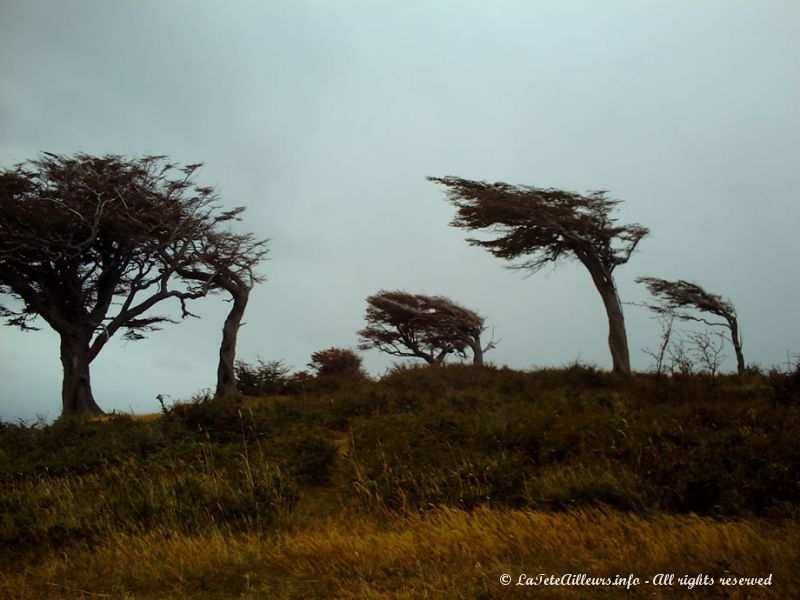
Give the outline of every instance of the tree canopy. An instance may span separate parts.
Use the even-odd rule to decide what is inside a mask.
[[[721,326],[729,329],[732,343],[737,358],[737,370],[740,374],[745,372],[746,367],[742,349],[738,320],[735,308],[731,301],[713,293],[709,293],[697,284],[683,280],[671,281],[654,277],[638,277],[636,281],[645,285],[650,293],[659,301],[654,304],[645,304],[649,309],[661,314],[674,314],[678,319],[697,321],[712,326]],[[711,321],[697,315],[693,311],[711,314],[724,320],[722,321]]]
[[[466,357],[466,348],[473,350],[473,363],[482,366],[483,353],[494,346],[493,342],[485,347],[481,346],[480,337],[485,328],[483,317],[445,297],[410,293],[402,291],[381,291],[367,298],[368,307],[365,318],[368,325],[358,333],[362,340],[360,349],[376,348],[391,355],[420,358],[431,364],[441,364],[450,353]]]
[[[128,159],[117,155],[95,156],[79,154],[70,157],[46,152],[39,158],[0,171],[0,292],[13,300],[1,309],[7,324],[30,330],[39,316],[60,335],[63,373],[62,414],[101,413],[91,391],[89,364],[120,329],[128,339],[137,339],[173,318],[148,313],[156,305],[171,298],[179,302],[182,316],[190,315],[186,302],[203,296],[218,282],[219,265],[210,260],[209,248],[220,248],[222,226],[236,217],[242,209],[222,210],[214,189],[194,183],[199,164],[180,166],[159,155]],[[182,279],[179,270],[202,266],[216,277],[205,281]],[[241,254],[234,252],[226,254],[229,261]]]
[[[238,398],[241,394],[238,388],[235,365],[237,339],[252,288],[264,279],[254,271],[267,254],[267,240],[259,240],[252,234],[235,233],[228,231],[213,231],[204,239],[198,241],[197,256],[192,265],[178,269],[178,273],[181,277],[207,285],[211,292],[224,291],[230,296],[231,308],[223,324],[222,339],[220,346],[215,398]],[[240,207],[230,212],[231,216],[236,218],[245,208]]]
[[[604,303],[609,321],[609,346],[615,371],[630,373],[630,362],[623,314],[612,273],[617,266],[627,263],[639,243],[648,233],[648,229],[638,224],[619,225],[612,215],[620,201],[608,198],[602,190],[583,195],[556,189],[467,180],[459,177],[429,177],[428,179],[447,188],[447,197],[457,210],[452,226],[469,230],[485,230],[497,235],[488,239],[468,238],[469,244],[487,249],[494,256],[508,260],[524,257],[522,262],[509,265],[513,268],[535,271],[550,263],[569,258],[577,259],[587,268]]]

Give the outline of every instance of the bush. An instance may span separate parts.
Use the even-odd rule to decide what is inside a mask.
[[[0,424],[0,549],[88,538],[110,531],[162,527],[166,531],[184,527],[259,530],[290,510],[301,490],[343,481],[336,473],[338,443],[348,442],[342,461],[350,483],[325,492],[344,496],[354,493],[367,509],[427,510],[436,505],[472,508],[483,504],[561,510],[579,505],[608,505],[630,511],[691,512],[724,516],[767,515],[796,509],[800,492],[800,402],[795,401],[800,376],[795,372],[740,375],[674,377],[650,374],[621,378],[583,366],[527,372],[457,366],[398,368],[379,381],[322,376],[306,382],[303,395],[250,399],[241,404],[213,399],[208,393],[164,409],[162,417],[146,421],[122,415],[97,420],[68,419],[51,425]]]
[[[134,460],[79,475],[48,476],[40,475],[19,480],[6,486],[0,499],[0,545],[9,548],[39,548],[43,546],[59,546],[81,539],[91,539],[101,534],[141,531],[145,529],[160,528],[195,534],[201,531],[234,531],[269,525],[290,512],[298,497],[296,486],[276,464],[263,461],[248,462],[240,457],[239,462],[216,466],[206,461],[175,461],[163,464],[142,464]]]
[[[317,377],[336,376],[348,376],[363,375],[361,358],[354,352],[348,349],[344,349],[332,347],[328,349],[319,351],[312,354],[312,361],[307,365],[316,372]]]
[[[287,383],[290,379],[291,368],[287,366],[280,360],[265,362],[259,357],[257,365],[251,365],[242,361],[236,361],[235,372],[239,391],[246,396],[259,396],[283,393]]]
[[[288,473],[302,483],[317,485],[327,484],[334,467],[337,454],[336,446],[326,431],[318,427],[303,427],[283,432],[274,438],[267,441],[267,450],[270,456],[281,463]]]
[[[0,432],[0,480],[7,477],[15,478],[36,474],[86,473],[103,466],[117,464],[135,458],[142,461],[158,460],[168,454],[172,456],[183,456],[187,449],[181,445],[185,437],[185,432],[166,421],[147,422],[134,419],[127,415],[110,415],[102,420],[66,419],[57,421],[50,426],[42,423],[6,425]]]
[[[363,500],[370,506],[416,509],[438,504],[468,506],[478,503],[558,508],[581,504],[605,504],[626,510],[682,512],[721,515],[763,514],[800,498],[800,451],[792,441],[800,435],[800,406],[792,403],[776,405],[772,397],[777,385],[788,385],[790,375],[771,383],[762,376],[684,377],[645,375],[623,380],[585,367],[510,374],[491,370],[477,377],[460,368],[397,370],[381,382],[384,400],[380,412],[352,423],[354,451],[350,457],[352,477]]]
[[[785,369],[781,370],[774,368],[769,370],[768,379],[771,384],[774,391],[773,397],[776,403],[786,404],[795,403],[800,404],[800,356],[794,356],[794,363],[789,361]]]

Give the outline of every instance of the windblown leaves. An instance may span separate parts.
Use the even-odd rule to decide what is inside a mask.
[[[611,215],[620,201],[607,198],[604,191],[591,192],[586,195],[555,189],[466,180],[458,177],[428,177],[428,180],[445,185],[448,198],[458,211],[452,223],[455,227],[471,230],[487,230],[499,235],[491,239],[468,239],[470,244],[485,248],[499,258],[512,259],[527,255],[525,262],[514,267],[536,270],[549,262],[572,256],[580,260],[597,259],[609,273],[618,265],[626,263],[641,239],[648,234],[648,229],[638,224],[618,225]]]
[[[362,340],[360,348],[365,349],[376,348],[391,355],[422,358],[431,364],[441,364],[449,354],[466,355],[465,349],[477,343],[484,328],[484,317],[444,297],[410,293],[402,291],[382,291],[367,298],[366,320],[369,325],[358,333]]]

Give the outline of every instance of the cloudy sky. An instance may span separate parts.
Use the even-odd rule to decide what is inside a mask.
[[[793,0],[606,0],[230,1],[0,0],[0,166],[7,167],[45,151],[68,153],[166,154],[183,163],[204,162],[200,182],[215,186],[228,206],[247,205],[244,228],[270,240],[270,259],[261,270],[268,280],[254,291],[240,339],[239,358],[278,360],[303,369],[314,351],[332,346],[355,347],[367,296],[383,288],[445,295],[485,315],[501,344],[486,359],[512,367],[557,366],[577,359],[610,368],[605,312],[587,273],[579,264],[566,263],[528,277],[463,241],[466,233],[448,226],[454,211],[426,175],[445,175],[579,191],[604,189],[620,200],[619,220],[644,224],[652,230],[630,262],[615,272],[623,301],[642,301],[647,294],[633,279],[640,274],[693,280],[733,301],[739,313],[747,361],[774,366],[800,350],[797,230],[800,223],[800,3]],[[157,393],[180,400],[214,384],[219,330],[228,306],[217,296],[194,305],[201,318],[170,327],[141,342],[112,341],[93,364],[93,388],[99,404],[106,410],[154,412]],[[5,326],[0,331],[0,419],[56,417],[60,410],[60,368],[57,337],[49,330],[26,334]],[[644,309],[628,306],[626,312],[633,366],[644,370],[652,362],[640,349],[658,343],[658,326]],[[368,371],[379,376],[393,361],[375,351],[363,354]],[[728,349],[725,369],[735,367]]]

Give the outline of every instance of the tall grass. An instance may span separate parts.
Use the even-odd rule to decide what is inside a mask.
[[[302,393],[249,399],[243,406],[202,397],[167,408],[159,418],[142,420],[120,415],[100,421],[63,421],[50,426],[0,425],[0,598],[386,598],[618,597],[620,589],[501,586],[499,575],[582,573],[593,576],[634,573],[646,578],[658,573],[758,576],[773,574],[774,588],[637,588],[625,593],[632,597],[800,598],[797,575],[800,480],[800,380],[792,375],[662,377],[641,375],[626,379],[580,365],[528,373],[463,367],[396,369],[378,382],[357,378],[303,382]]]
[[[278,467],[272,464],[244,466],[238,471],[228,472],[221,470],[206,471],[189,464],[176,462],[163,467],[143,469],[134,463],[127,463],[95,473],[57,478],[34,478],[10,484],[0,499],[0,540],[5,548],[16,550],[51,548],[61,548],[73,541],[93,540],[110,533],[122,531],[132,532],[161,527],[181,532],[194,532],[209,529],[228,531],[257,529],[273,523],[288,513],[296,501],[297,491],[286,479]]]
[[[796,520],[778,521],[723,522],[695,516],[662,516],[648,519],[609,510],[582,509],[561,513],[498,510],[483,507],[471,512],[447,508],[385,521],[348,513],[306,527],[267,536],[244,534],[234,536],[213,532],[196,535],[177,534],[170,529],[156,528],[140,533],[116,533],[95,545],[79,544],[66,553],[52,555],[0,578],[0,596],[10,599],[96,597],[140,599],[193,598],[508,598],[520,597],[563,598],[792,598],[800,596],[800,577],[797,572],[799,527]],[[644,581],[658,574],[765,577],[772,573],[773,587],[725,587],[717,585],[691,591],[676,584],[661,588],[643,584],[628,591],[610,587],[537,587],[528,589],[500,584],[500,574],[510,574],[515,583],[522,574],[534,576],[541,574],[585,573],[594,577],[634,574]]]
[[[571,370],[538,373],[468,372],[443,368],[441,375],[423,370],[419,387],[408,379],[404,388],[396,383],[414,371],[396,373],[386,387],[382,409],[351,422],[350,472],[359,495],[371,509],[415,509],[442,504],[467,508],[487,503],[498,506],[558,509],[601,503],[625,510],[683,512],[717,515],[765,514],[797,502],[800,486],[800,403],[778,402],[766,378],[696,377],[679,380],[662,377],[640,376],[628,381],[574,366]]]

